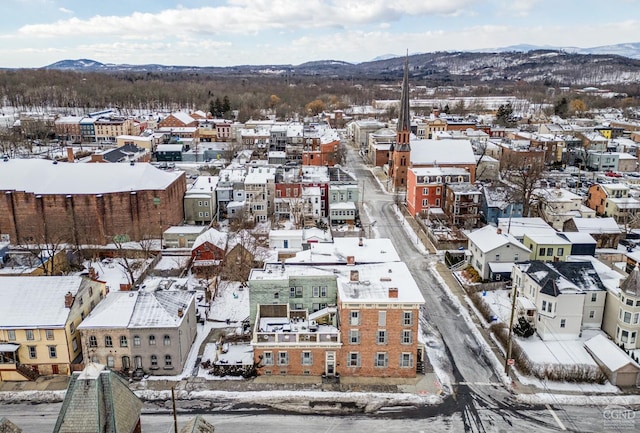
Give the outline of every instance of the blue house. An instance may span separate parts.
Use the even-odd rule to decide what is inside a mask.
[[[502,183],[493,183],[482,188],[482,203],[481,207],[482,217],[485,223],[498,226],[498,218],[523,217],[523,204],[514,202],[513,195],[509,186]]]

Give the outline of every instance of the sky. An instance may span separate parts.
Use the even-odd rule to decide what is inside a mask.
[[[255,64],[297,64],[317,60],[338,60],[357,63],[392,54],[474,50],[525,44],[583,48],[640,41],[640,0],[296,0],[107,0],[0,0],[0,67],[42,67],[60,60],[85,58],[107,63],[224,66]]]

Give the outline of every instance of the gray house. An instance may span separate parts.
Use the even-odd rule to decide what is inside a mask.
[[[88,362],[104,363],[108,368],[121,371],[126,374],[137,374],[176,375],[181,373],[196,334],[195,292],[178,290],[114,292],[107,296],[78,327],[82,337],[84,359]]]

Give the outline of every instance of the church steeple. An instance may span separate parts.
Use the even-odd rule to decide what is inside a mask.
[[[408,53],[405,59],[403,83],[402,85],[399,116],[397,125],[398,145],[409,145],[409,141],[411,129],[409,98],[408,65]]]
[[[396,143],[390,147],[389,175],[394,190],[406,189],[407,175],[407,171],[410,164],[410,159],[411,149],[410,145],[411,125],[409,106],[409,84],[408,80],[409,76],[408,72],[409,68],[408,63],[408,52],[405,60],[404,71],[404,75],[402,84],[400,106],[398,121],[396,131]]]

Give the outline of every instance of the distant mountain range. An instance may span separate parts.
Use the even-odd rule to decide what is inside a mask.
[[[555,48],[521,45],[471,52],[438,52],[409,55],[411,81],[455,85],[488,82],[511,82],[516,81],[543,82],[555,85],[604,86],[619,84],[636,83],[640,81],[640,42],[584,49],[568,47]],[[224,76],[282,75],[315,76],[337,78],[357,78],[395,81],[401,78],[404,65],[404,57],[387,54],[370,61],[357,64],[334,60],[313,61],[297,65],[241,65],[229,67],[219,67],[171,66],[155,64],[138,65],[101,63],[91,59],[64,60],[48,65],[43,69],[113,73],[123,72],[176,73],[190,72]]]

